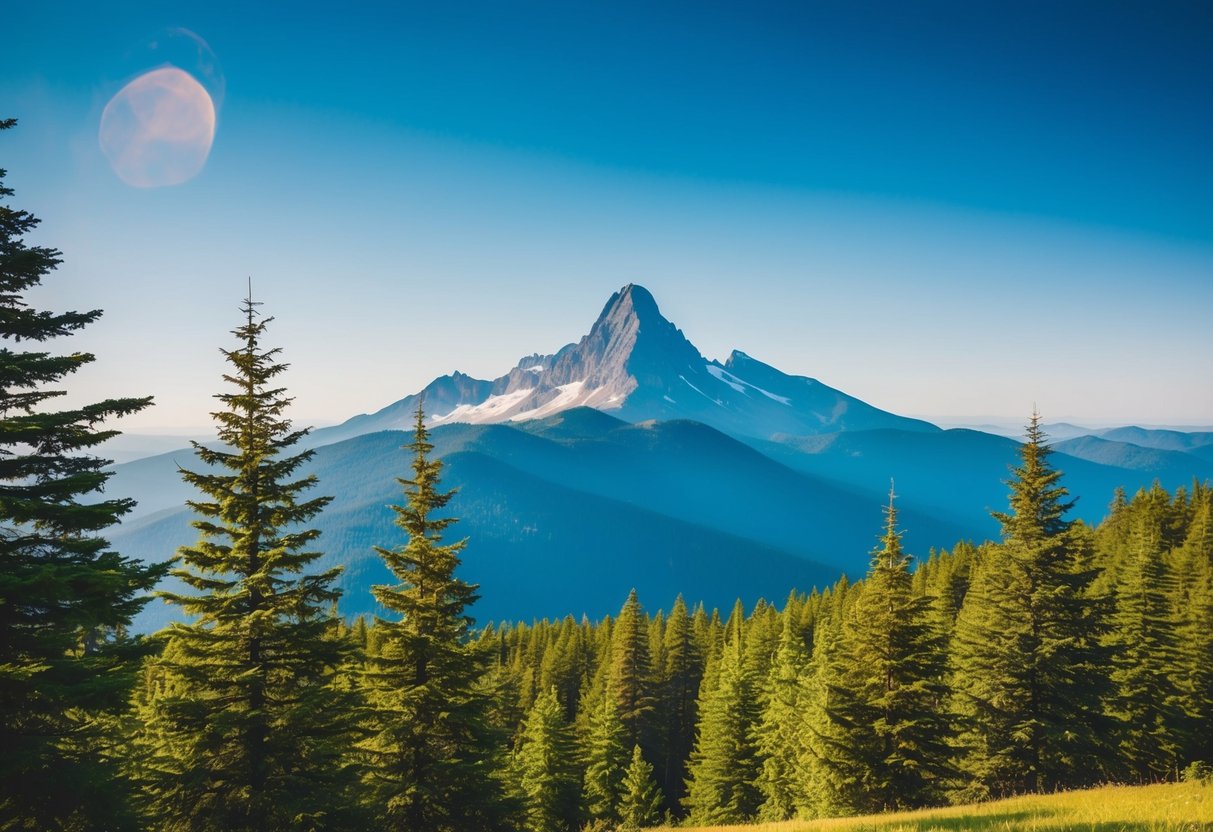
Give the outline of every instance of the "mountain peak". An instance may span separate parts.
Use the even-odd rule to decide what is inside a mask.
[[[644,287],[637,284],[629,283],[611,295],[603,309],[595,325],[608,321],[620,324],[629,319],[635,319],[639,322],[660,322],[668,325],[669,323],[661,314],[653,295]]]
[[[736,435],[764,438],[778,434],[801,436],[846,430],[888,427],[910,430],[930,430],[933,426],[889,414],[809,378],[784,373],[737,350],[723,363],[708,361],[674,324],[662,315],[652,294],[645,287],[631,282],[612,294],[587,335],[549,355],[534,354],[523,357],[509,373],[491,381],[480,381],[458,373],[435,380],[425,391],[426,408],[434,424],[453,422],[484,423],[543,419],[576,407],[591,407],[635,424],[649,420],[692,419]],[[356,418],[330,434],[407,426],[411,396],[372,415]]]

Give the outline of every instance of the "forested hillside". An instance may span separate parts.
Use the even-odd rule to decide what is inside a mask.
[[[345,653],[327,682],[337,691],[326,712],[334,721],[348,707],[348,747],[331,764],[361,772],[361,781],[332,807],[389,821],[393,795],[444,788],[441,771],[386,770],[392,758],[374,750],[392,732],[374,702],[399,701],[396,732],[416,719],[412,697],[424,695],[437,710],[480,702],[479,728],[463,735],[446,764],[473,753],[490,766],[499,821],[530,830],[634,828],[673,818],[701,825],[847,815],[933,806],[1114,782],[1143,783],[1175,779],[1213,752],[1213,492],[1205,484],[1171,493],[1158,488],[1114,497],[1107,518],[1096,527],[1068,521],[1062,473],[1051,469],[1043,436],[1033,421],[1014,477],[1000,541],[928,553],[920,560],[904,550],[893,494],[865,579],[791,594],[780,603],[711,611],[678,597],[665,609],[647,612],[633,592],[615,617],[493,624],[455,640],[440,667],[466,675],[437,702],[433,683],[404,674],[384,688],[384,672],[433,641],[402,643],[396,633],[411,617],[331,622],[331,638]],[[147,665],[139,707],[156,702],[168,673],[162,660]],[[400,591],[424,597],[420,575],[406,575]],[[420,570],[422,537],[401,551]],[[470,589],[463,585],[447,602],[466,612]],[[436,633],[463,620],[433,612]],[[409,741],[433,754],[429,731]],[[442,821],[407,828],[490,828],[462,827]],[[441,571],[451,570],[456,551],[447,549]]]

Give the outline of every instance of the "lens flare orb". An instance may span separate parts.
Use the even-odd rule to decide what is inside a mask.
[[[215,105],[207,89],[188,73],[175,67],[167,66],[148,71],[133,79],[114,95],[102,112],[99,133],[100,146],[114,171],[123,182],[134,187],[151,188],[178,185],[190,180],[202,170],[210,153],[215,133],[216,115]]]

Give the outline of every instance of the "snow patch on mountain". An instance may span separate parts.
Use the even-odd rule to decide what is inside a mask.
[[[707,364],[706,369],[713,376],[727,384],[738,392],[745,394],[747,388],[752,389],[773,400],[787,406],[792,406],[789,398],[777,395],[743,380],[714,364]]]
[[[745,393],[745,387],[733,376],[719,367],[707,363],[706,368],[709,373],[729,386],[739,393]]]
[[[446,414],[433,416],[430,420],[433,424],[453,422],[465,422],[475,424],[499,421],[509,418],[509,412],[529,395],[533,393],[533,389],[521,389],[508,393],[491,396],[478,405],[463,404],[458,406]]]
[[[557,395],[541,406],[514,414],[510,417],[510,421],[523,421],[542,418],[578,405],[585,382],[577,381],[555,387]]]

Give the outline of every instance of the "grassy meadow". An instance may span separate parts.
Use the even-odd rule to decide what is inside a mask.
[[[1038,832],[1208,832],[1213,831],[1213,784],[1179,783],[1142,786],[1113,786],[1041,796],[1025,796],[981,804],[858,817],[736,826],[697,827],[694,832],[722,832],[726,830],[744,830],[748,832],[919,832],[946,832],[975,829]]]

